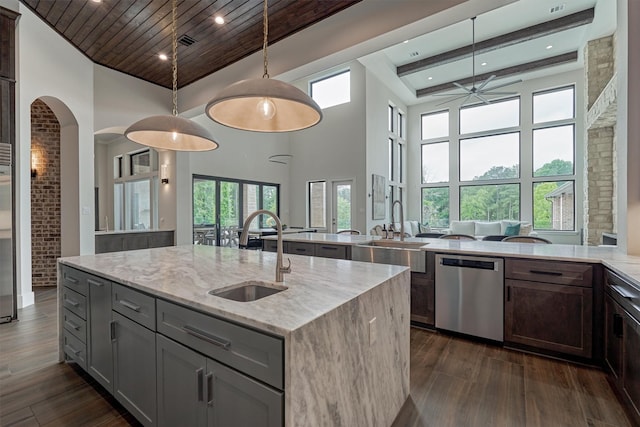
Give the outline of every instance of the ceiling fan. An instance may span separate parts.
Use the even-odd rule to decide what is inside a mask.
[[[486,86],[496,78],[495,74],[492,75],[476,87],[475,76],[475,23],[476,17],[472,17],[472,83],[470,89],[457,82],[452,84],[465,92],[461,93],[450,93],[434,94],[434,96],[454,96],[450,99],[437,105],[440,105],[464,98],[464,99],[461,105],[463,105],[472,99],[476,99],[486,104],[490,104],[490,100],[485,96],[490,95],[513,95],[518,93],[516,92],[496,92],[495,89],[511,85],[523,81],[520,79],[516,80],[490,87]]]

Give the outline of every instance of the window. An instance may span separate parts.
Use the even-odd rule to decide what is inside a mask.
[[[310,87],[311,96],[318,105],[323,109],[350,102],[350,70],[347,70],[340,73],[318,80],[311,82]]]
[[[262,209],[268,210],[278,215],[278,187],[270,185],[262,185]]]
[[[326,181],[308,182],[309,223],[309,227],[326,228]]]
[[[193,225],[208,226],[213,226],[216,222],[216,184],[214,180],[193,178]]]
[[[398,183],[402,183],[403,181],[403,160],[402,162],[403,156],[403,144],[399,143],[397,145],[397,175],[398,173],[397,179]]]
[[[114,181],[113,194],[113,208],[114,230],[151,229],[158,227],[158,197],[157,154],[155,150],[149,149],[142,150],[114,156],[114,164],[113,177]]]
[[[421,218],[421,222],[435,228],[445,228],[449,226],[449,187],[437,187],[433,188],[422,188]]]
[[[460,186],[460,220],[466,220],[498,221],[501,220],[518,220],[520,217],[520,184],[499,184],[495,185],[484,185]]]
[[[460,134],[467,134],[492,130],[509,128],[519,126],[520,120],[520,98],[508,99],[510,100],[492,102],[490,105],[483,104],[460,108]]]
[[[533,172],[535,177],[562,175],[573,175],[574,171],[574,124],[569,125],[538,129],[533,129]]]
[[[398,136],[403,139],[406,139],[405,130],[405,116],[400,111],[398,114]]]
[[[481,137],[460,140],[460,181],[470,181],[519,178],[519,152],[520,144],[519,132]]]
[[[576,178],[580,173],[576,168],[576,126],[575,87],[571,85],[527,94],[523,99],[531,99],[532,113],[522,113],[520,96],[483,104],[459,107],[458,116],[451,117],[447,111],[426,112],[421,116],[422,156],[421,164],[422,220],[435,228],[448,226],[451,219],[488,221],[509,220],[527,220],[532,222],[534,230],[573,231],[580,227],[576,223]],[[458,117],[459,124],[456,130],[455,122]],[[458,157],[450,159],[450,152]]]
[[[421,126],[422,132],[422,140],[424,140],[447,137],[449,136],[449,111],[442,111],[444,112],[439,112],[427,114],[423,114],[421,118],[422,122]]]
[[[388,110],[388,131],[390,132],[394,132],[394,107],[391,105],[389,105]]]
[[[390,202],[397,200],[403,201],[403,189],[405,185],[405,166],[405,149],[404,145],[406,142],[402,134],[404,127],[403,123],[404,115],[396,105],[388,104],[389,125],[388,148],[388,173]]]
[[[425,184],[432,183],[449,182],[449,143],[447,142],[440,143],[422,144],[422,183]]]
[[[130,155],[130,175],[138,175],[151,172],[152,168],[150,150],[149,149],[143,151],[131,154]]]
[[[389,137],[388,142],[388,157],[388,178],[390,182],[394,182],[394,139]]]
[[[574,86],[537,93],[533,94],[533,124],[569,119],[575,118]]]

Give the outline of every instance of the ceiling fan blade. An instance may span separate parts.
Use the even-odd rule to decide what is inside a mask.
[[[464,93],[454,93],[449,92],[445,93],[435,93],[429,95],[431,96],[465,96],[468,94]]]
[[[456,82],[452,83],[459,88],[464,90],[468,93],[473,93],[473,90],[471,89],[469,89]]]
[[[480,91],[489,83],[494,79],[496,78],[496,74],[492,75],[481,84],[477,89],[478,93]]]
[[[490,103],[490,101],[481,94],[480,93],[477,93],[473,94],[476,98],[483,102],[485,105],[489,105]]]
[[[467,98],[471,96],[471,94],[463,94],[450,99],[448,99],[438,104],[436,104],[436,106],[440,106],[451,102],[454,102],[460,99],[465,98]],[[463,103],[466,102],[466,99],[465,100]]]
[[[520,79],[516,80],[500,84],[486,89],[488,91],[503,87],[518,83],[523,82],[521,81],[523,80]]]
[[[460,105],[461,106],[465,105],[472,96],[474,96],[473,92],[472,94],[471,92],[462,102]]]

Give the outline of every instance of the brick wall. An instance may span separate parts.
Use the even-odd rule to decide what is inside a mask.
[[[608,85],[614,75],[615,69],[615,41],[614,36],[607,36],[600,39],[589,41],[585,49],[585,91],[589,112],[584,117],[591,117],[588,129],[586,133],[584,185],[584,239],[586,244],[593,245],[602,244],[602,232],[613,232],[615,228],[614,207],[616,187],[615,176],[615,124],[610,118],[615,118],[615,85]],[[602,93],[603,97],[599,98]]]
[[[56,285],[56,259],[61,256],[61,224],[60,173],[60,125],[55,115],[47,105],[40,100],[36,100],[31,106],[31,137],[32,165],[37,169],[37,176],[31,179],[32,283],[33,287]]]

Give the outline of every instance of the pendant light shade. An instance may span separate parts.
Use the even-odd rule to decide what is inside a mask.
[[[299,130],[310,127],[320,122],[322,118],[322,111],[315,101],[298,88],[278,80],[267,78],[256,78],[237,82],[222,90],[207,104],[205,111],[208,117],[221,124],[230,127],[245,130],[261,132],[283,132]]]
[[[132,141],[161,150],[188,151],[206,151],[218,148],[218,144],[213,139],[208,130],[197,123],[182,117],[170,115],[158,115],[145,118],[131,125],[125,132],[125,136]]]
[[[304,129],[315,125],[322,120],[322,110],[314,100],[301,90],[287,83],[269,78],[267,49],[268,41],[268,27],[267,0],[264,0],[263,15],[263,53],[264,73],[261,79],[249,79],[237,82],[225,88],[207,104],[205,111],[208,117],[221,124],[230,127],[243,130],[262,132],[286,132]]]
[[[134,142],[157,149],[163,150],[186,151],[206,151],[218,148],[218,144],[213,138],[209,131],[197,123],[177,115],[177,1],[172,0],[172,49],[173,53],[172,62],[172,93],[173,115],[158,115],[145,118],[131,125],[125,132],[125,137]]]

